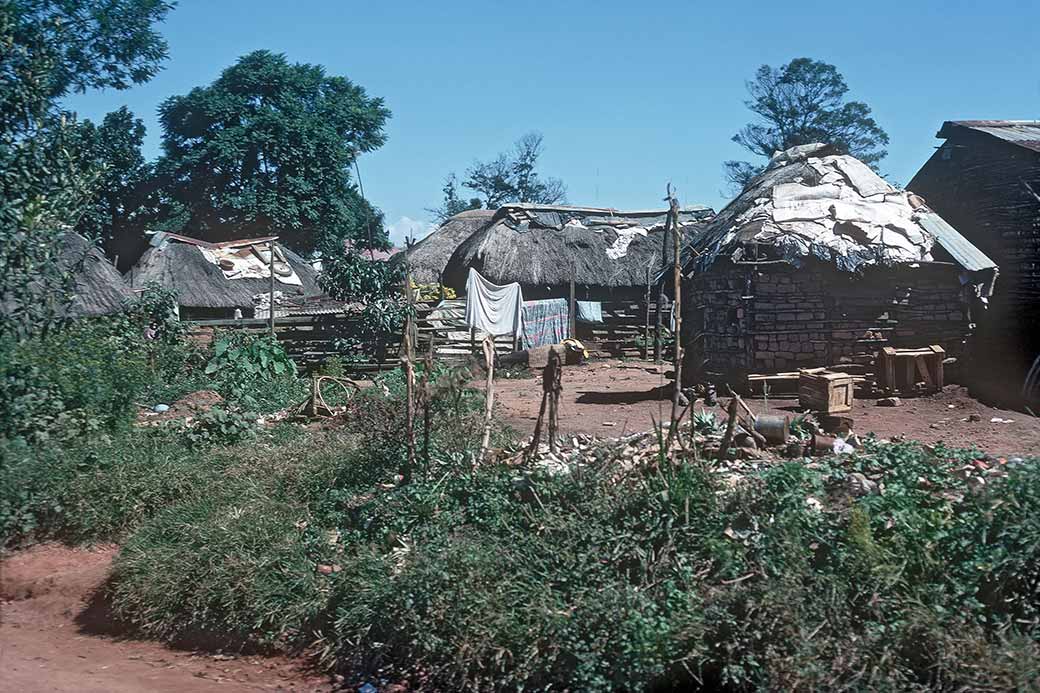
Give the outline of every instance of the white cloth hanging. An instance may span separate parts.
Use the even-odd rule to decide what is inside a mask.
[[[519,335],[523,333],[522,311],[523,299],[521,288],[517,282],[503,286],[492,284],[475,270],[470,267],[466,287],[466,302],[465,321],[468,326],[493,336],[504,335]]]

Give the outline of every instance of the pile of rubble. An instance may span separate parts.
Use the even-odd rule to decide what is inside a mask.
[[[630,475],[658,468],[665,459],[701,463],[720,477],[723,486],[734,487],[746,478],[791,460],[800,460],[810,469],[837,470],[848,495],[858,497],[885,493],[886,470],[862,471],[863,465],[853,462],[855,454],[871,455],[878,446],[905,442],[900,439],[874,441],[868,446],[850,432],[844,437],[831,437],[818,431],[818,425],[809,417],[804,418],[799,429],[780,444],[756,446],[748,431],[732,436],[733,444],[723,455],[724,424],[708,425],[709,413],[698,413],[696,422],[680,424],[679,432],[662,455],[662,447],[668,444],[668,424],[656,431],[647,431],[616,438],[606,438],[583,434],[558,441],[554,451],[544,442],[532,453],[529,439],[514,449],[505,451],[504,460],[528,471],[553,475],[574,473],[586,469],[609,469],[611,481],[620,482]],[[935,456],[937,466],[964,482],[963,486],[934,486],[932,481],[919,476],[918,489],[935,491],[935,496],[951,502],[961,502],[965,493],[976,492],[1006,476],[1008,466],[1026,463],[1025,459],[997,457],[982,453],[966,463],[945,455],[936,446],[922,446],[926,452]],[[734,430],[744,429],[741,423]]]

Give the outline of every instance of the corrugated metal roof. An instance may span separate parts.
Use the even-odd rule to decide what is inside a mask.
[[[944,123],[937,136],[941,138],[947,138],[954,134],[954,128],[965,128],[980,132],[1031,150],[1040,152],[1040,120],[967,120],[965,121],[948,121]]]
[[[918,224],[935,237],[937,243],[949,253],[957,263],[969,271],[980,271],[997,267],[996,263],[970,242],[940,216],[933,212],[919,212],[917,218]]]

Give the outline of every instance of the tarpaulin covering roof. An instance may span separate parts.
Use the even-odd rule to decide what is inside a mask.
[[[565,286],[573,278],[577,285],[614,288],[645,286],[648,268],[654,276],[668,260],[671,244],[662,259],[662,235],[668,210],[626,211],[604,208],[512,204],[500,208],[489,223],[468,237],[454,252],[444,271],[446,284],[460,287],[465,284],[468,269],[472,267],[495,284],[519,283],[526,286]],[[713,210],[703,206],[691,206],[680,209],[679,222],[687,238],[697,235],[705,221],[713,216]]]
[[[968,270],[992,268],[996,265],[927,207],[920,197],[892,186],[861,161],[849,155],[840,155],[824,144],[798,146],[775,155],[764,172],[752,180],[738,196],[711,221],[692,245],[700,256],[693,258],[693,267],[702,271],[723,257],[735,261],[785,260],[795,264],[810,258],[829,263],[844,271],[854,271],[864,266],[901,264],[933,261],[933,247],[937,243]]]
[[[946,121],[936,136],[943,139],[955,135],[957,130],[962,128],[971,130],[991,136],[1040,153],[1040,120],[967,120],[963,121]]]

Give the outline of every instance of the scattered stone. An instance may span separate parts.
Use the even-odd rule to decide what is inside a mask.
[[[978,422],[982,420],[980,415],[976,414],[970,414],[965,420],[965,421],[972,422]]]
[[[990,419],[990,423],[998,423],[1007,424],[1015,422],[1011,419],[1006,419],[999,417],[994,417]]]
[[[878,493],[878,484],[861,473],[855,472],[848,476],[848,481],[849,489],[853,496],[859,497]]]
[[[879,399],[876,403],[876,406],[889,407],[896,407],[901,406],[901,401],[899,397],[888,397]]]
[[[752,436],[746,433],[740,433],[735,436],[734,443],[737,447],[753,450],[758,450],[758,444]]]
[[[603,423],[602,421],[602,426],[609,427],[613,427],[617,425],[617,423],[612,421],[604,421]]]

